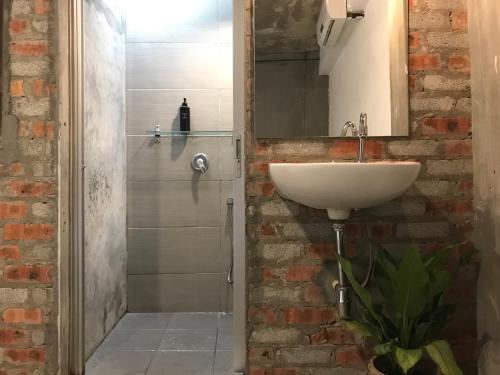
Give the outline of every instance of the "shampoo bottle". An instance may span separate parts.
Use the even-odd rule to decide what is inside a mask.
[[[180,108],[180,131],[186,131],[186,132],[190,131],[190,109],[187,102],[186,98],[184,98],[184,100]]]

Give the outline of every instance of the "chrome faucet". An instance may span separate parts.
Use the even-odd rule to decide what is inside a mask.
[[[342,132],[342,137],[346,137],[347,135],[348,130],[351,130],[352,136],[354,137],[358,136],[358,131],[356,125],[351,121],[349,121],[344,124]]]
[[[366,162],[365,157],[365,146],[366,138],[368,137],[368,133],[367,114],[365,113],[361,113],[360,118],[358,134],[359,140],[359,151],[358,162]]]
[[[366,162],[365,155],[364,156],[365,150],[365,143],[368,136],[368,129],[367,116],[365,113],[361,113],[360,117],[359,128],[351,121],[346,122],[343,127],[341,135],[346,138],[348,130],[351,130],[352,137],[358,137],[359,141],[359,148],[358,161],[359,163]]]

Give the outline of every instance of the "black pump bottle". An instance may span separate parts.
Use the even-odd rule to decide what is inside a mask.
[[[184,98],[184,100],[180,108],[180,131],[190,131],[190,109],[187,102],[186,98]]]

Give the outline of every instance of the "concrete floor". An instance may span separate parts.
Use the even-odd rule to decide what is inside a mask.
[[[134,314],[130,313],[125,315],[87,362],[86,375],[227,375],[234,374],[231,370],[232,360],[232,315],[217,313],[176,313]]]

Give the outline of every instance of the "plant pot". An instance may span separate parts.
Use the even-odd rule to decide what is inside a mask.
[[[375,357],[371,359],[368,364],[368,375],[384,375],[383,373],[376,369],[374,362],[375,361]]]
[[[420,374],[424,374],[441,375],[441,373],[437,367],[432,363],[428,361],[422,361],[417,367],[419,371],[418,373]],[[377,369],[375,364],[376,356],[369,361],[368,366],[368,375],[387,375]]]

